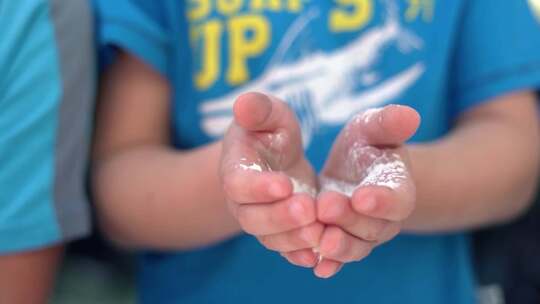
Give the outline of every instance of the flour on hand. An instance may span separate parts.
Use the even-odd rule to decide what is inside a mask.
[[[261,172],[263,171],[263,166],[259,163],[261,163],[261,160],[254,161],[250,161],[247,159],[248,158],[242,157],[237,164],[237,167],[243,170],[247,170]]]
[[[291,177],[290,179],[293,186],[293,193],[306,193],[313,197],[317,197],[317,190],[313,187],[300,181],[297,179]]]
[[[353,119],[361,120],[366,124],[370,123],[374,118],[378,116],[379,123],[382,119],[382,116],[379,115],[383,108],[371,108],[361,113],[354,118]]]
[[[262,172],[262,167],[259,165],[255,163],[251,163],[253,164],[239,164],[239,167],[245,170],[251,170],[255,171]]]
[[[352,195],[358,186],[358,185],[351,183],[331,178],[324,176],[320,176],[319,180],[321,184],[321,192],[326,192],[331,191],[343,194],[344,195],[350,197],[352,197]]]
[[[355,190],[363,186],[380,186],[395,189],[401,185],[407,177],[407,169],[405,164],[399,155],[390,151],[379,150],[373,147],[354,144],[349,152],[348,157],[346,161],[347,165],[344,170],[348,170],[344,174],[349,180],[340,180],[326,176],[321,176],[320,180],[321,184],[321,191],[334,191],[342,194],[346,196],[351,197]]]
[[[397,157],[393,156],[394,160],[386,159],[382,161],[377,161],[370,166],[367,170],[366,175],[360,184],[360,186],[364,186],[371,185],[389,187],[387,188],[395,189],[400,186],[403,181],[406,177],[406,169],[405,165],[401,159],[396,155]]]

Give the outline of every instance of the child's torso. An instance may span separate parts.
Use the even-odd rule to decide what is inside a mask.
[[[295,111],[300,121],[306,153],[316,168],[320,168],[335,137],[345,122],[354,114],[365,109],[395,103],[410,105],[418,110],[425,119],[414,141],[432,140],[446,133],[450,125],[448,92],[451,52],[461,1],[444,2],[432,0],[406,1],[344,0],[326,1],[277,0],[190,1],[185,7],[180,1],[166,1],[170,33],[174,36],[169,75],[174,88],[173,132],[175,145],[181,149],[189,149],[221,138],[232,118],[232,106],[236,96],[245,91],[263,91],[283,98]],[[175,254],[150,253],[142,257],[141,285],[143,301],[149,303],[254,303],[303,302],[322,303],[326,301],[360,303],[472,303],[472,279],[466,238],[458,234],[441,237],[424,237],[402,236],[378,249],[364,261],[348,265],[335,279],[324,281],[315,278],[310,270],[291,266],[277,254],[266,250],[252,237],[242,236],[207,249]]]

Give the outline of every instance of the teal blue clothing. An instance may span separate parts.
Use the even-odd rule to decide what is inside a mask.
[[[235,97],[245,91],[261,91],[276,95],[287,101],[299,118],[307,156],[316,168],[320,169],[334,139],[346,121],[359,111],[392,103],[412,106],[422,115],[423,122],[413,142],[433,141],[448,133],[458,115],[493,97],[513,91],[540,87],[540,29],[525,1],[490,0],[416,1],[381,0],[349,1],[196,1],[97,0],[96,5],[99,22],[100,40],[106,61],[114,60],[115,51],[119,48],[137,56],[164,76],[173,88],[171,123],[174,146],[179,149],[192,149],[219,139],[232,119],[232,107]],[[417,304],[448,303],[475,303],[475,281],[472,271],[468,238],[465,234],[418,236],[404,234],[377,249],[363,261],[347,265],[336,277],[329,280],[316,279],[310,270],[293,267],[276,253],[264,249],[252,236],[242,235],[213,246],[192,251],[164,252],[147,251],[141,254],[139,278],[141,303],[412,303]]]
[[[22,251],[37,249],[84,236],[90,232],[89,214],[85,192],[84,181],[89,142],[95,77],[94,59],[93,30],[89,4],[84,0],[67,1],[57,0],[20,0],[16,1],[0,1],[0,235],[0,255]]]

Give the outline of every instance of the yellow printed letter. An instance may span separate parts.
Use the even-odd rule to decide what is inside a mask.
[[[251,7],[252,10],[260,10],[267,9],[275,11],[279,11],[281,8],[281,0],[252,0]]]
[[[289,12],[299,12],[303,9],[303,5],[302,0],[289,0],[288,3],[288,8]]]
[[[372,16],[373,7],[372,6],[372,0],[334,0],[339,6],[332,11],[330,15],[330,30],[334,32],[341,32],[358,30],[365,26],[370,20]]]
[[[212,20],[200,26],[194,33],[195,37],[193,38],[198,48],[200,54],[201,70],[194,76],[197,89],[202,90],[209,88],[216,80],[218,78],[220,70],[220,60],[222,24],[218,21]],[[199,40],[202,40],[202,43],[198,44]]]
[[[199,20],[205,18],[210,12],[211,7],[210,6],[210,0],[189,0],[188,7],[188,19],[193,21],[195,20]]]
[[[421,12],[424,20],[425,21],[430,21],[433,19],[435,0],[408,0],[409,5],[405,13],[406,20],[410,22],[416,20]]]
[[[249,79],[249,73],[247,67],[247,59],[260,54],[267,48],[269,42],[270,32],[270,28],[267,20],[263,16],[249,15],[230,18],[229,24],[230,45],[229,54],[229,68],[227,74],[227,81],[232,85],[241,84]]]
[[[217,5],[218,11],[224,15],[230,15],[234,14],[238,12],[242,5],[242,0],[218,0]]]

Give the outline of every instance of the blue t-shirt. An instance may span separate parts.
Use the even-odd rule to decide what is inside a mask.
[[[95,51],[91,8],[87,0],[30,0],[0,1],[0,255],[29,250],[34,250],[85,236],[90,233],[90,214],[86,199],[85,180],[90,138],[95,86]]]
[[[219,139],[232,119],[232,106],[236,96],[245,91],[260,91],[274,94],[286,100],[298,115],[308,158],[317,169],[321,168],[332,142],[346,121],[354,114],[367,108],[396,103],[412,106],[422,115],[423,123],[412,141],[419,142],[434,140],[446,134],[459,114],[496,96],[512,91],[540,87],[540,30],[526,1],[488,0],[416,1],[380,0],[336,1],[268,0],[117,1],[97,0],[101,42],[112,59],[114,46],[136,55],[168,79],[173,89],[171,124],[174,145],[179,149],[191,149]],[[335,278],[324,280],[316,279],[311,271],[290,265],[276,253],[266,250],[252,236],[242,235],[208,248],[181,252],[147,252],[141,255],[139,283],[143,303],[424,303],[474,303],[474,284],[467,236],[462,234],[418,236],[404,234],[377,249],[363,261],[347,265]]]

